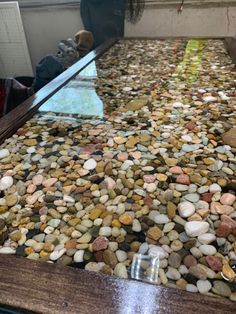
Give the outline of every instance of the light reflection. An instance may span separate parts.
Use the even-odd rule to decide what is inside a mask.
[[[40,107],[39,112],[49,112],[71,114],[90,116],[91,115],[99,117],[103,117],[103,103],[98,95],[97,95],[95,87],[95,81],[97,77],[97,72],[96,65],[95,61],[87,66],[75,79],[70,81],[66,86],[61,89]]]

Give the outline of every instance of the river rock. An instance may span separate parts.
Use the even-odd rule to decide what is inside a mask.
[[[185,227],[185,231],[188,236],[191,237],[196,237],[201,235],[205,233],[209,230],[209,223],[202,221],[189,221],[191,222],[187,222],[184,227]]]

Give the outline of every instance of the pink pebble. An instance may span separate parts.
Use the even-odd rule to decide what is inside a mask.
[[[206,256],[206,258],[205,258],[208,264],[213,271],[217,271],[218,272],[222,270],[222,266],[223,266],[220,258],[219,258],[215,256]]]
[[[124,152],[125,153],[120,153],[117,155],[117,159],[120,161],[126,161],[128,158],[128,154]]]
[[[236,228],[236,221],[234,220],[230,217],[226,215],[221,215],[221,220],[222,222],[227,224],[228,225],[232,228]]]
[[[42,184],[42,183],[44,179],[44,177],[40,174],[36,174],[38,175],[35,175],[32,179],[33,184],[37,186]]]
[[[236,197],[236,196],[230,193],[226,193],[222,195],[220,199],[221,204],[226,205],[233,205],[234,201],[235,203]]]
[[[175,167],[171,167],[169,170],[170,173],[175,174],[183,174],[183,172],[182,168],[178,166],[173,166]]]
[[[217,238],[218,237],[223,237],[225,238],[230,234],[232,230],[231,226],[230,226],[224,222],[222,222],[216,231]]]
[[[179,174],[176,180],[177,183],[188,185],[190,184],[189,176],[184,174],[180,174],[180,176]]]
[[[144,175],[143,178],[146,183],[151,183],[155,182],[156,178],[155,175]]]
[[[133,152],[128,153],[131,155],[129,156],[131,156],[135,159],[139,160],[142,156],[141,152],[137,151]]]
[[[108,247],[109,241],[106,237],[100,236],[96,238],[92,244],[92,247],[94,251],[97,251],[104,250]]]
[[[27,189],[27,193],[31,194],[35,192],[37,187],[35,186],[37,185],[31,184],[30,184]]]

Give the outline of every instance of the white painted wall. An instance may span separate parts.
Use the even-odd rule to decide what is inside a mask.
[[[228,7],[214,5],[209,7],[204,7],[185,5],[182,14],[177,14],[177,4],[170,7],[162,6],[155,8],[147,7],[141,19],[137,24],[125,23],[125,36],[129,37],[146,36],[154,37],[159,36],[223,36],[235,36],[236,32],[236,6]],[[55,8],[35,9],[21,9],[22,18],[31,57],[33,68],[43,56],[49,53],[55,53],[57,50],[57,45],[60,40],[70,37],[79,30],[83,28],[79,10],[79,7],[53,7]]]

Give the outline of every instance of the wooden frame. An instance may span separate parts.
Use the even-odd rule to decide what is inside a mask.
[[[13,256],[0,255],[0,304],[6,305],[39,313],[102,313],[106,314],[115,313],[180,313],[184,310],[186,314],[197,313],[209,313],[214,309],[214,313],[235,313],[235,304],[228,300],[216,297],[190,293],[179,289],[174,289],[151,285],[145,283],[111,277],[55,264],[37,262]],[[90,63],[99,57],[115,43],[117,39],[111,39],[71,67],[42,89],[4,117],[0,119],[1,132],[0,137],[0,143],[10,136],[30,118],[31,118],[40,106],[73,78]],[[225,43],[228,51],[234,62],[236,62],[236,38],[226,38]]]

